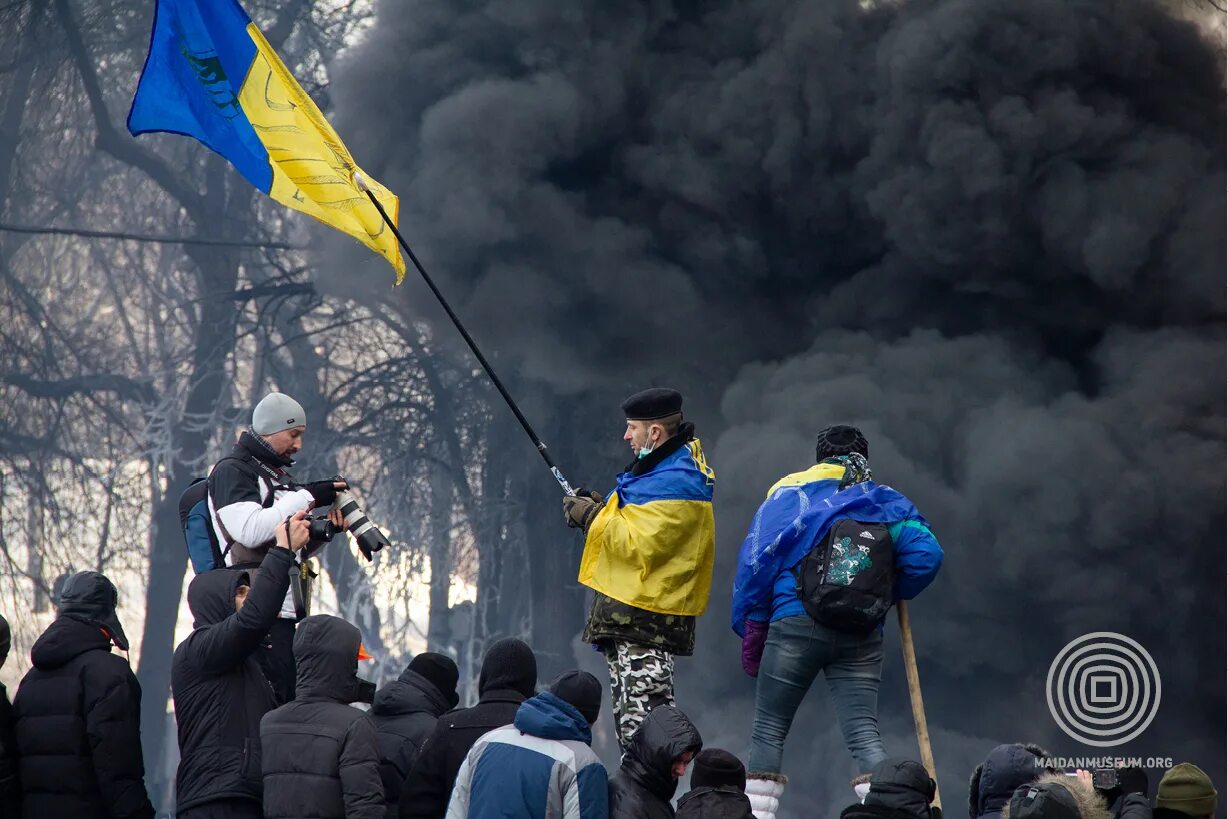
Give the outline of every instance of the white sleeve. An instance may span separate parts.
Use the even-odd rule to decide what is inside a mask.
[[[448,806],[445,819],[468,819],[472,751],[465,759],[458,773]]]
[[[313,500],[312,494],[303,488],[283,495],[268,508],[263,508],[259,503],[246,501],[230,504],[217,510],[217,514],[230,538],[241,545],[252,547],[262,545],[274,539],[276,526],[295,513],[308,508]]]

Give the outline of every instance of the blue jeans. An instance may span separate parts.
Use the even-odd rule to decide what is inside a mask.
[[[877,724],[877,702],[883,657],[882,632],[876,628],[866,638],[839,632],[819,624],[807,615],[784,618],[771,623],[757,681],[755,713],[748,768],[749,772],[780,773],[785,740],[801,701],[821,671],[825,676],[835,711],[847,746],[864,773],[886,757]]]

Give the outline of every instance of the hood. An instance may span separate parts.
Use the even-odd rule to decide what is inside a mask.
[[[374,693],[373,684],[358,678],[358,652],[361,641],[360,631],[348,622],[330,615],[313,615],[303,620],[297,627],[292,649],[297,663],[296,688],[296,700],[326,700],[343,703],[371,701]]]
[[[671,800],[678,785],[671,772],[673,762],[687,750],[697,754],[702,748],[702,739],[698,731],[682,711],[673,706],[664,705],[653,708],[632,738],[623,759],[621,769],[630,777],[659,798],[666,801]]]
[[[974,771],[970,785],[970,815],[972,819],[989,814],[1000,814],[1017,787],[1033,781],[1048,770],[1037,765],[1040,757],[1049,757],[1048,753],[1036,746],[1016,743],[999,745],[990,752],[983,764]]]
[[[694,788],[679,799],[677,812],[682,813],[683,805],[689,805],[688,815],[709,817],[732,817],[736,816],[740,819],[753,819],[752,808],[749,798],[743,791],[730,784],[717,787],[706,786]]]
[[[64,582],[58,605],[59,616],[73,618],[79,621],[105,629],[118,648],[128,652],[129,643],[117,615],[118,593],[112,582],[102,574],[92,571],[82,571],[70,575]]]
[[[406,669],[399,678],[387,684],[376,693],[371,710],[373,714],[384,716],[395,716],[416,713],[425,713],[437,717],[450,710],[451,706],[436,686],[416,672]]]
[[[112,641],[100,626],[84,622],[69,616],[61,616],[52,623],[33,645],[31,652],[31,659],[34,666],[41,670],[50,670],[62,667],[79,655],[96,649],[110,653]]]
[[[879,763],[872,772],[869,791],[863,803],[868,806],[877,806],[896,811],[899,815],[930,819],[930,805],[935,793],[935,783],[923,766],[913,761],[889,759]]]
[[[6,619],[0,615],[0,667],[1,669],[4,665],[11,648],[11,632],[10,627]]]
[[[1047,772],[1036,779],[1033,787],[1021,792],[1020,814],[1033,819],[1111,819],[1104,799],[1093,788],[1074,777]],[[1004,819],[1009,819],[1012,813],[1009,799],[1003,814]],[[1028,796],[1027,802],[1021,801]]]
[[[548,690],[527,700],[518,708],[513,724],[518,730],[525,734],[543,739],[567,741],[580,741],[591,745],[592,738],[590,725],[575,707]]]
[[[197,629],[219,623],[235,613],[235,592],[240,585],[250,585],[248,572],[229,569],[216,569],[196,575],[190,583],[187,594],[188,606],[194,618],[193,628]]]

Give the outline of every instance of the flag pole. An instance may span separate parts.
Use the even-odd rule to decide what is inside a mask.
[[[937,774],[932,751],[922,697],[909,617],[907,602],[900,600],[897,605],[902,651],[904,656],[906,676],[921,758],[921,762],[935,781],[934,807],[941,808],[941,800],[937,784]]]
[[[392,232],[406,255],[411,261],[446,313],[532,442],[566,495],[575,496],[574,491],[549,453],[545,444],[536,433],[528,421],[438,287],[410,248],[394,222],[390,218],[382,205],[370,189],[361,173],[355,172],[353,176],[356,186],[366,194]]]

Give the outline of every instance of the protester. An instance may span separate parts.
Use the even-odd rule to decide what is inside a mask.
[[[473,745],[460,769],[447,812],[447,819],[464,819],[497,816],[503,819],[608,819],[608,774],[591,747],[591,726],[599,716],[603,688],[596,678],[584,671],[568,671],[558,677],[546,691],[525,701],[518,709],[513,724],[485,734]]]
[[[969,785],[969,814],[972,819],[999,819],[1003,810],[1019,786],[1032,782],[1045,773],[1054,773],[1052,769],[1042,767],[1041,762],[1051,756],[1048,751],[1034,744],[1015,743],[996,746],[973,772]]]
[[[421,747],[401,790],[398,812],[401,819],[443,819],[460,767],[475,742],[489,731],[513,723],[521,703],[534,695],[537,678],[537,663],[531,648],[520,639],[506,638],[492,644],[484,656],[479,678],[479,702],[473,707],[455,710],[440,717],[431,733]]]
[[[293,456],[302,449],[307,418],[300,404],[285,394],[274,392],[264,397],[254,408],[250,430],[244,431],[230,453],[215,465],[208,478],[209,509],[218,543],[222,545],[226,565],[255,570],[274,541],[276,527],[293,514],[314,506],[324,511],[335,501],[337,490],[347,488],[344,481],[325,480],[295,487],[285,470],[294,465]],[[295,676],[293,650],[294,624],[300,618],[291,593],[286,595],[281,612],[267,636],[271,650],[262,654],[262,664],[280,704],[293,698]],[[328,514],[336,527],[344,527],[344,517],[335,509]]]
[[[436,653],[423,653],[414,657],[402,674],[377,692],[369,717],[376,728],[385,798],[387,819],[395,819],[402,784],[411,767],[419,748],[433,729],[439,716],[457,705],[458,668],[452,658]]]
[[[258,572],[231,570],[208,571],[196,576],[188,587],[187,600],[195,621],[193,632],[176,648],[172,668],[172,687],[180,753],[176,785],[178,819],[261,819],[262,809],[260,719],[278,705],[258,659],[266,633],[277,618],[295,565],[292,551],[308,542],[308,525],[301,511],[290,519],[290,525],[277,527],[276,544],[266,552]]]
[[[1109,814],[1103,798],[1093,789],[1090,772],[1078,771],[1078,776],[1069,776],[1063,773],[1044,773],[1033,783],[1022,785],[1016,790],[1002,811],[1002,819],[1109,819]]]
[[[745,793],[746,771],[741,761],[730,752],[720,749],[705,749],[694,757],[690,782],[692,789],[679,799],[676,815],[678,819],[753,819],[750,802]]]
[[[361,640],[359,629],[339,618],[328,615],[313,615],[302,621],[294,638],[294,652],[297,665],[296,700],[265,714],[260,723],[263,781],[263,806],[265,819],[384,819],[385,809],[375,729],[364,713],[348,703],[372,701],[374,685],[357,677]]]
[[[1187,819],[1191,817],[1212,817],[1217,811],[1217,792],[1209,776],[1196,765],[1187,762],[1178,764],[1166,772],[1158,784],[1154,812],[1155,819]]]
[[[620,768],[610,782],[610,819],[672,819],[675,815],[671,802],[679,781],[685,774],[687,766],[702,749],[702,739],[698,731],[682,711],[673,706],[663,705],[653,709],[643,721],[624,753]]]
[[[18,775],[18,761],[12,707],[4,684],[0,681],[0,819],[18,819],[21,814],[21,798],[20,781]],[[0,615],[0,670],[5,665],[11,646],[11,637],[10,626],[4,617]]]
[[[112,644],[126,652],[130,646],[116,613],[118,590],[105,576],[91,570],[74,574],[65,582],[56,618],[35,643],[30,654],[33,666],[22,680],[13,703],[23,814],[26,819],[50,819],[56,817],[127,819],[152,819],[154,811],[146,791],[140,736],[140,687],[126,660],[110,652]]]
[[[894,759],[885,759],[879,763],[871,773],[868,790],[863,801],[849,806],[841,812],[841,819],[941,819],[941,810],[931,807],[936,793],[936,783],[925,768],[918,762]]]
[[[777,481],[756,514],[740,552],[734,587],[732,626],[743,641],[743,668],[749,675],[758,677],[747,790],[758,816],[774,816],[770,806],[781,798],[787,779],[782,773],[783,747],[792,722],[804,696],[821,672],[825,677],[845,742],[862,772],[868,772],[886,756],[877,724],[878,691],[883,660],[883,619],[893,603],[915,597],[933,580],[942,562],[942,551],[922,516],[908,499],[889,487],[873,483],[868,460],[868,443],[860,431],[850,426],[830,426],[818,435],[815,466]]]
[[[583,638],[603,650],[610,670],[612,706],[620,745],[624,750],[648,711],[661,704],[674,704],[674,657],[693,654],[696,617],[704,612],[708,602],[715,544],[712,502],[715,477],[694,434],[694,425],[683,421],[681,394],[671,389],[652,389],[632,395],[621,405],[628,421],[623,438],[636,454],[607,498],[585,489],[563,500],[567,524],[587,533],[578,579],[595,591]]]
[[[1109,806],[1109,811],[1112,819],[1152,819],[1153,812],[1148,798],[1149,780],[1145,770],[1136,766],[1124,766],[1115,770],[1117,783],[1113,788],[1097,789]]]

